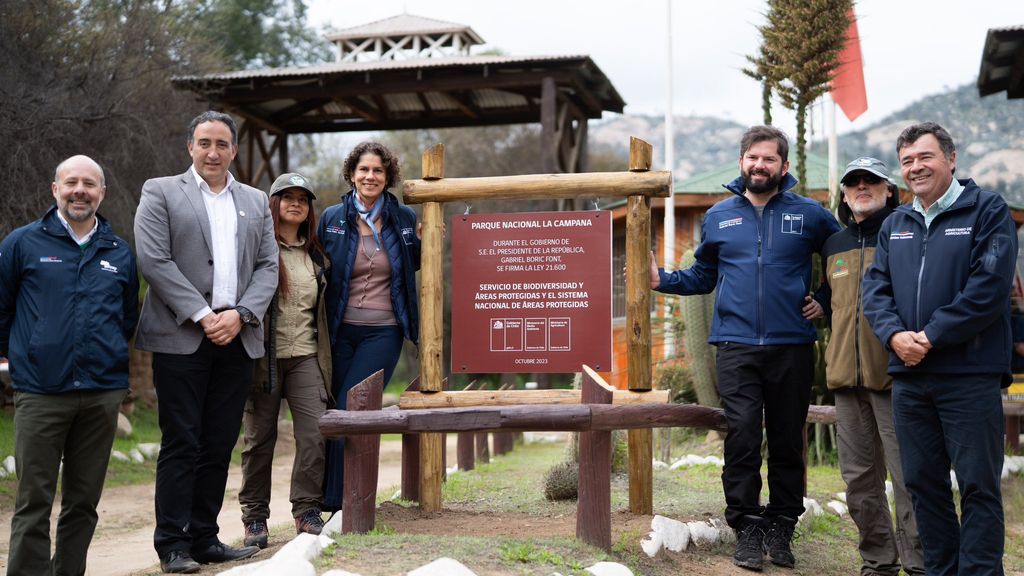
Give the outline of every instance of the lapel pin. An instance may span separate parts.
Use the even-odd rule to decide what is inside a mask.
[[[245,217],[245,212],[240,210],[239,213],[239,214],[241,217]]]

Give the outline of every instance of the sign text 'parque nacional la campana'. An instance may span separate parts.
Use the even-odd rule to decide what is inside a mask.
[[[584,363],[600,371],[611,369],[611,212],[589,211],[454,216],[452,224],[452,372],[467,373],[577,372]]]

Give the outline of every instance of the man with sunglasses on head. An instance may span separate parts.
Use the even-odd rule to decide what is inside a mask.
[[[924,574],[922,554],[910,497],[904,486],[892,413],[892,377],[887,373],[888,353],[864,318],[862,280],[875,252],[879,227],[899,204],[899,191],[883,161],[870,157],[861,157],[849,163],[841,179],[842,194],[838,208],[839,221],[847,227],[832,235],[825,243],[822,256],[826,261],[821,288],[815,293],[815,299],[831,317],[831,334],[826,353],[826,381],[835,398],[839,462],[843,478],[847,485],[847,502],[851,516],[859,529],[859,550],[862,560],[860,574],[897,576],[902,568],[907,575]],[[891,476],[896,507],[896,524],[894,529],[885,488],[887,472]]]

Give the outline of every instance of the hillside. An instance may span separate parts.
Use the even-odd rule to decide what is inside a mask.
[[[896,169],[895,142],[900,131],[909,124],[927,120],[937,121],[951,132],[958,146],[957,176],[974,178],[980,185],[999,191],[1013,204],[1024,206],[1024,99],[1006,100],[1004,93],[980,99],[973,83],[944,93],[926,97],[859,131],[841,135],[839,141],[841,165],[863,154],[877,157]],[[682,180],[736,159],[738,142],[746,126],[719,118],[676,116],[675,123],[676,180]],[[590,124],[590,141],[595,150],[605,149],[624,156],[628,154],[625,144],[630,134],[654,143],[656,149],[662,149],[664,120],[662,116],[623,115]],[[825,142],[817,141],[810,148],[825,156]],[[654,159],[655,169],[662,169],[663,156],[656,154]]]

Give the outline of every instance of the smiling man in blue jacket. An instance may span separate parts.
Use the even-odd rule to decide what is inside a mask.
[[[138,280],[134,257],[128,243],[114,234],[106,220],[95,213],[105,195],[104,176],[99,164],[85,156],[72,156],[57,166],[52,191],[57,204],[37,221],[15,230],[0,244],[0,356],[8,356],[15,397],[15,452],[18,486],[6,573],[14,575],[85,574],[88,548],[98,519],[97,510],[116,429],[118,409],[128,390],[129,343],[138,315]],[[61,464],[61,510],[56,532],[56,548],[51,559],[49,520]]]
[[[1002,457],[1003,420],[1000,388],[1009,384],[1011,355],[1010,296],[1017,251],[1015,228],[1006,204],[998,194],[980,189],[972,179],[955,180],[956,150],[951,134],[937,124],[928,122],[907,127],[898,138],[896,146],[903,177],[915,198],[912,204],[900,206],[882,225],[873,262],[864,280],[864,313],[875,333],[891,352],[888,369],[894,378],[892,398],[894,421],[906,486],[911,494],[923,549],[925,567],[928,575],[1003,575],[1004,523],[1000,484]],[[951,493],[950,465],[956,472],[962,516],[958,521]]]
[[[791,567],[796,563],[789,544],[798,518],[802,513],[805,467],[802,436],[814,373],[813,344],[818,336],[810,320],[824,314],[820,306],[809,297],[813,254],[820,253],[826,239],[841,228],[835,218],[817,202],[788,191],[798,183],[789,173],[787,135],[770,126],[750,127],[741,140],[739,163],[741,176],[725,187],[735,195],[714,205],[704,216],[701,241],[690,269],[666,273],[651,260],[651,287],[659,292],[686,295],[718,292],[709,342],[717,346],[718,389],[728,424],[722,480],[726,501],[726,521],[738,533],[734,563],[748,569],[761,570],[765,551],[776,565]],[[762,426],[767,433],[769,501],[767,507],[760,504]]]

